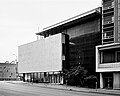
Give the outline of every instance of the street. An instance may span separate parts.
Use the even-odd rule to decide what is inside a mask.
[[[100,95],[104,96],[103,95],[107,96],[111,96],[112,95],[100,94],[92,93],[78,92],[66,90],[63,90],[48,88],[35,86],[23,84],[14,84],[3,81],[0,81],[0,96],[102,96]]]

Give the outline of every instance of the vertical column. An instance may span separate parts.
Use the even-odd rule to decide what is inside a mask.
[[[55,80],[54,73],[53,71],[52,78],[52,83],[55,83]]]
[[[40,71],[38,74],[38,82],[40,82],[41,76],[40,75]]]
[[[29,73],[27,73],[27,82],[29,82]]]
[[[60,74],[60,84],[63,84],[63,76],[61,71]]]
[[[113,88],[116,89],[120,89],[120,73],[113,73]]]
[[[115,21],[114,26],[114,42],[117,43],[118,41],[118,24],[119,20],[118,15],[118,0],[114,0],[114,23]]]
[[[25,83],[25,73],[23,73],[23,80]],[[3,78],[2,77],[2,79],[3,79]]]
[[[100,59],[101,59],[100,54],[101,54],[99,50],[99,47],[96,46],[96,73],[98,70],[100,62],[101,64]]]
[[[27,73],[25,73],[25,81],[27,81]]]
[[[101,72],[100,75],[100,88],[103,88],[103,77]]]
[[[30,82],[32,82],[32,73],[30,73]]]
[[[120,0],[118,0],[118,42],[120,42]]]

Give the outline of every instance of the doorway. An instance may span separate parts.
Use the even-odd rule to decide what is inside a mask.
[[[106,88],[110,89],[113,88],[113,73],[103,73],[103,87]]]

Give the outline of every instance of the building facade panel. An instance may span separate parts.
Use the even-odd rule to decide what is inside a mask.
[[[87,20],[86,22],[82,23],[79,24],[74,27],[73,25],[72,27],[67,29],[66,32],[69,36],[69,63],[70,67],[78,66],[81,65],[85,67],[85,69],[86,69],[92,74],[96,73],[95,72],[95,46],[100,45],[101,43],[101,28],[100,30],[101,26],[101,14],[98,16],[96,16]]]
[[[94,20],[83,22],[85,23],[80,23],[80,24],[74,27],[74,26],[70,28],[69,28],[66,30],[68,35],[69,35],[69,38],[73,38],[78,37],[82,35],[91,33],[96,32],[100,32],[100,27],[99,29],[100,23],[100,19],[96,18],[98,19],[95,19],[91,18]]]
[[[23,45],[19,47],[19,66],[18,66],[20,74],[21,73],[26,73],[35,72],[39,72],[56,71],[61,71],[62,69],[62,34],[58,34],[50,37],[44,38],[46,39],[41,39],[31,43]]]
[[[18,64],[19,73],[22,73],[23,75],[23,81],[31,82],[35,82],[56,83],[63,84],[63,75],[62,73],[63,69],[68,67],[67,63],[68,55],[67,48],[68,50],[68,44],[66,43],[69,39],[69,36],[68,36],[64,34],[60,33],[55,35],[41,39],[27,44],[19,46],[19,66]]]

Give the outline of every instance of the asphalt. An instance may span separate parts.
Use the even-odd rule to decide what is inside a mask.
[[[19,81],[7,81],[7,83],[18,84],[23,84],[29,86],[41,87],[52,88],[60,90],[66,90],[71,91],[82,92],[91,93],[102,94],[106,95],[104,94],[109,95],[111,95],[114,96],[112,95],[116,96],[120,96],[120,90],[116,89],[99,89],[101,88],[96,89],[86,88],[81,87],[69,86],[56,84],[52,84],[40,83],[34,83]]]

